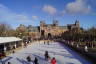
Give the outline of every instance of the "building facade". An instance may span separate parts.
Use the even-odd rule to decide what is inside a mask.
[[[75,29],[79,29],[80,28],[80,24],[79,21],[76,20],[74,24],[68,24],[67,27],[69,30]]]
[[[67,31],[67,27],[65,26],[59,26],[59,22],[55,20],[54,19],[53,24],[46,24],[45,21],[40,21],[40,33],[42,37],[48,37],[53,36],[57,36],[61,34],[66,31]]]
[[[34,38],[38,38],[43,37],[43,38],[47,37],[56,36],[60,35],[66,31],[74,29],[79,29],[80,28],[80,24],[79,21],[77,21],[73,24],[69,24],[66,26],[59,26],[59,22],[56,20],[54,20],[52,24],[46,24],[45,21],[40,21],[40,26],[33,26],[31,25],[27,26],[27,27],[21,24],[17,29],[28,32],[28,34]]]

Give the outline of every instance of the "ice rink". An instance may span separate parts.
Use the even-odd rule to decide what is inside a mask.
[[[75,52],[71,50],[65,46],[63,46],[59,43],[57,42],[53,42],[48,45],[46,42],[45,45],[42,41],[40,42],[35,42],[30,45],[27,46],[27,48],[22,48],[21,50],[17,51],[15,52],[17,53],[12,54],[9,56],[3,59],[3,62],[5,62],[5,64],[7,64],[7,62],[11,62],[11,64],[33,64],[33,62],[28,62],[26,59],[27,56],[30,56],[32,60],[33,61],[35,57],[37,57],[39,61],[39,64],[50,64],[50,61],[46,61],[44,57],[45,50],[46,51],[48,51],[51,58],[54,57],[56,58],[57,62],[57,64],[92,64],[90,62],[80,56]]]

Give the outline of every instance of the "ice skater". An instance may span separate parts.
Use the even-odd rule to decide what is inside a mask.
[[[35,59],[33,63],[34,64],[39,64],[38,61],[37,57],[35,57]]]
[[[57,64],[57,62],[54,56],[51,61],[51,64]]]
[[[44,43],[45,45],[45,40]]]
[[[49,41],[47,43],[49,46]]]
[[[48,51],[45,51],[45,55],[43,56],[45,56],[45,60],[49,60],[50,58]]]
[[[8,64],[11,64],[11,62],[8,62]]]
[[[29,56],[26,58],[28,62],[31,62],[32,61],[30,56]]]

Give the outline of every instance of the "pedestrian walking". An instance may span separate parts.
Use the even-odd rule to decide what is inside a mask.
[[[56,64],[57,61],[56,60],[54,56],[51,61],[51,64]]]
[[[38,61],[37,57],[35,57],[35,59],[33,63],[34,64],[39,64]]]

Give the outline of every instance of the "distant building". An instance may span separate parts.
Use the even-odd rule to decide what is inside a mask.
[[[27,32],[39,32],[38,27],[39,26],[36,26],[28,25],[28,27],[22,24],[21,23],[19,27],[17,27],[17,30],[19,30]]]
[[[68,24],[67,27],[69,30],[75,29],[79,29],[80,28],[80,24],[79,21],[76,20],[75,24]]]
[[[19,28],[18,26],[16,30],[23,32],[27,30],[27,27],[25,25],[21,24],[20,24]]]
[[[53,23],[54,24],[46,24],[45,21],[40,21],[40,32],[41,36],[46,37],[48,37],[48,35],[54,36],[59,35],[64,32],[67,31],[67,27],[63,26],[59,26],[59,25],[58,21],[54,20]]]
[[[39,38],[40,34],[39,36],[39,28],[40,27],[36,26],[29,25],[27,28],[27,32],[28,32],[31,37],[32,35],[32,38]]]
[[[39,26],[34,26],[30,25],[27,27],[27,31],[30,32],[39,32],[38,27]]]
[[[18,35],[22,35],[23,32],[25,32],[27,35],[31,36],[32,38],[38,38],[39,37],[38,34],[39,34],[38,26],[32,26],[33,25],[25,26],[26,25],[20,24],[20,26],[19,27],[17,27],[17,29],[16,29],[19,33]],[[21,34],[20,34],[21,33]]]
[[[80,28],[80,24],[79,21],[77,21],[73,24],[69,24],[66,26],[59,26],[59,22],[56,20],[54,20],[52,24],[46,24],[45,21],[40,21],[40,26],[33,26],[31,25],[27,26],[27,27],[21,24],[20,25],[17,29],[24,31],[24,29],[27,33],[28,31],[28,34],[34,38],[44,37],[57,36],[62,34],[63,32],[74,29],[79,29]]]

